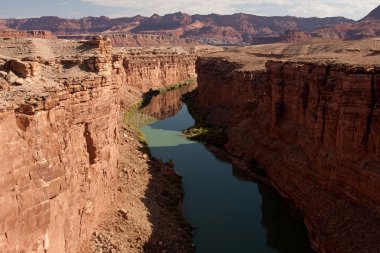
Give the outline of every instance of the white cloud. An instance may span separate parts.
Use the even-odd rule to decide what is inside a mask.
[[[191,14],[207,14],[212,13],[229,14],[239,12],[249,12],[253,10],[266,15],[273,15],[273,13],[282,13],[282,15],[291,15],[307,17],[316,16],[320,17],[333,16],[343,16],[356,19],[362,18],[370,11],[379,5],[378,0],[367,0],[363,1],[353,0],[264,0],[175,0],[163,0],[159,1],[155,0],[83,0],[81,1],[95,5],[113,7],[119,7],[121,11],[127,15],[133,15],[137,14],[146,15],[150,15],[154,13],[162,14],[171,13],[179,11],[185,12]]]
[[[302,16],[316,16],[321,17],[342,16],[349,17],[355,19],[359,19],[363,17],[369,13],[373,9],[379,5],[378,0],[355,1],[339,0],[335,0],[333,4],[332,1],[322,0],[312,2],[311,4],[307,1],[300,1],[300,3],[292,6],[288,10],[291,15]]]
[[[57,5],[67,5],[65,6],[69,5],[72,5],[72,2],[68,1],[65,1],[57,3]]]

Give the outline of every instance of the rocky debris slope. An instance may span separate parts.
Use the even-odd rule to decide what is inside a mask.
[[[150,157],[142,151],[146,149],[143,144],[138,141],[134,132],[124,126],[121,130],[121,140],[119,148],[121,155],[119,162],[120,171],[117,185],[118,193],[117,198],[103,220],[90,237],[90,241],[82,246],[79,252],[149,252],[153,253],[158,252],[188,253],[193,251],[190,225],[182,218],[180,205],[184,194],[181,178],[169,165]]]
[[[0,168],[0,234],[0,247],[3,252],[77,252],[81,244],[89,238],[102,219],[100,214],[107,211],[119,197],[120,193],[117,188],[120,182],[120,142],[128,141],[120,137],[120,128],[122,117],[122,107],[127,107],[134,96],[141,96],[141,85],[126,81],[128,68],[126,64],[129,53],[121,51],[113,52],[110,40],[102,37],[87,41],[75,41],[61,40],[59,44],[52,40],[36,39],[12,39],[0,40],[0,160],[2,164]],[[156,71],[166,72],[168,76],[157,77],[156,87],[170,83],[174,79],[168,79],[172,71],[185,71],[190,64],[183,56],[172,52],[170,65],[160,65],[161,69]],[[156,225],[146,217],[141,217],[149,228],[137,244],[142,245],[147,243],[148,238],[154,236],[153,229]],[[150,61],[144,60],[147,65],[154,64],[161,59],[150,53]],[[132,205],[137,204],[145,195],[130,199]],[[143,75],[150,76],[150,68],[146,68]],[[133,242],[119,242],[129,244],[136,243],[133,236]],[[142,186],[141,195],[146,187]]]
[[[326,43],[271,46],[260,46],[241,49],[230,49],[223,53],[212,54],[197,61],[198,87],[195,98],[196,106],[214,126],[223,127],[228,130],[228,141],[225,147],[231,154],[231,158],[240,168],[255,172],[270,179],[271,183],[303,213],[313,247],[320,252],[379,252],[380,246],[377,242],[380,235],[380,203],[378,187],[380,167],[379,140],[380,66],[376,52],[380,49],[380,44],[376,39],[355,43]]]

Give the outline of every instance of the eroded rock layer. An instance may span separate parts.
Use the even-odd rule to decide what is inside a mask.
[[[194,41],[181,39],[179,37],[172,35],[160,34],[162,35],[146,34],[138,34],[116,33],[103,33],[110,38],[112,43],[113,47],[144,47],[161,46],[159,47],[166,46],[178,46],[190,44],[198,44]],[[79,39],[86,40],[91,39],[92,35],[62,35],[58,38],[67,39],[74,39],[81,40]]]
[[[144,50],[138,49],[130,49],[123,59],[123,65],[126,72],[127,79],[127,83],[143,91],[144,92],[150,89],[156,89],[165,85],[180,83],[186,80],[193,80],[196,78],[195,71],[195,66],[196,54],[192,51],[185,50],[180,47],[167,49],[159,49],[161,48]],[[156,60],[152,61],[152,56]]]
[[[0,38],[36,38],[53,39],[57,38],[52,32],[43,30],[30,30],[26,31],[10,30],[0,30]]]
[[[298,46],[287,46],[283,49],[275,49],[277,54],[271,53],[271,48],[257,47],[251,50],[247,50],[247,54],[259,56],[248,58],[241,52],[226,53],[202,58],[197,61],[198,87],[196,105],[212,124],[228,128],[228,141],[225,147],[231,154],[233,160],[243,168],[261,172],[262,167],[273,185],[286,197],[303,211],[312,243],[314,248],[321,252],[379,252],[380,245],[374,242],[379,235],[380,213],[380,190],[377,184],[380,178],[380,109],[380,66],[376,58],[367,54],[367,50],[374,50],[380,46],[377,41],[369,41],[370,49],[365,49],[361,43],[354,46],[363,53],[356,59],[341,57],[333,45],[323,44],[324,51],[335,50],[327,56],[309,49],[307,59]],[[351,48],[355,44],[343,44],[345,49]],[[267,51],[267,55],[259,54],[263,50]],[[301,48],[309,47],[306,43]]]
[[[1,167],[1,231],[0,248],[7,252],[43,252],[47,250],[54,252],[75,252],[81,241],[89,235],[96,225],[99,215],[114,196],[112,184],[115,177],[118,156],[115,141],[120,111],[118,91],[122,82],[112,78],[111,73],[117,69],[112,67],[111,49],[108,41],[99,40],[81,46],[93,51],[93,59],[104,62],[96,70],[81,77],[55,80],[57,87],[53,90],[44,94],[31,94],[29,99],[10,104],[1,114],[1,149],[0,153]],[[61,65],[57,65],[41,67],[51,71]],[[25,92],[32,92],[33,87],[29,87],[25,87]],[[32,80],[31,85],[42,85],[37,83]],[[63,86],[56,83],[62,82]]]
[[[96,38],[89,41],[68,41],[62,40],[60,44],[53,41],[37,39],[29,40],[0,40],[0,161],[0,252],[78,252],[80,246],[91,234],[99,222],[101,213],[107,210],[118,194],[117,184],[118,166],[119,161],[118,134],[122,117],[121,102],[130,91],[144,86],[137,83],[129,75],[134,72],[129,69],[129,54],[122,51],[112,52],[111,40],[103,38]],[[166,62],[161,64],[164,58],[145,52],[151,56],[141,61],[147,65],[140,78],[149,78],[161,72],[166,74],[155,78],[154,88],[187,79],[187,75],[194,75],[193,58],[172,52],[168,53]],[[155,65],[153,74],[149,65]]]

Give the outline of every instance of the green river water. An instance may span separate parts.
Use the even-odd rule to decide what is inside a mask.
[[[185,218],[195,227],[193,239],[196,246],[196,253],[270,253],[301,253],[312,252],[307,237],[307,232],[303,224],[292,217],[290,208],[273,189],[256,182],[245,180],[240,176],[236,178],[232,165],[224,159],[220,161],[204,144],[186,139],[182,134],[181,131],[194,125],[194,120],[189,113],[187,107],[179,99],[181,95],[189,90],[185,89],[171,91],[153,98],[148,106],[140,112],[150,117],[149,124],[141,127],[145,135],[149,147],[153,156],[164,161],[172,160],[175,165],[175,169],[182,175],[185,192],[183,208]]]

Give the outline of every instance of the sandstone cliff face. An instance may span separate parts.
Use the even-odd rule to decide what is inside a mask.
[[[194,71],[193,61],[186,62],[187,58],[180,54],[170,55],[166,61],[164,56],[146,58],[141,62],[127,58],[128,53],[112,51],[111,40],[99,38],[89,41],[56,43],[45,40],[7,40],[0,43],[0,82],[6,87],[0,89],[1,102],[0,107],[0,207],[0,252],[78,252],[80,244],[90,236],[99,221],[100,214],[106,210],[115,198],[119,158],[118,141],[118,132],[122,118],[121,101],[124,97],[128,81],[132,88],[153,87],[142,85],[137,81],[155,77],[154,87],[162,86],[187,79],[187,74],[191,75]],[[137,68],[143,68],[141,76]],[[178,73],[189,69],[190,73]],[[15,50],[10,50],[8,44],[13,46]],[[159,76],[160,71],[165,73]]]
[[[253,71],[238,71],[243,65],[219,58],[205,58],[197,61],[198,87],[196,99],[197,105],[205,114],[211,123],[227,127],[229,134],[226,148],[232,155],[232,159],[241,165],[240,161],[244,161],[244,168],[256,170],[258,165],[263,166],[268,177],[272,183],[281,193],[302,210],[313,246],[320,252],[379,252],[379,246],[370,243],[378,236],[380,194],[378,185],[380,168],[380,139],[378,134],[380,125],[380,68],[372,66],[367,68],[337,64],[298,62],[267,61],[265,69]]]
[[[94,73],[84,78],[68,79],[64,81],[65,89],[57,89],[49,94],[36,96],[31,100],[18,104],[14,104],[13,108],[3,109],[0,116],[1,120],[0,129],[1,134],[0,157],[2,163],[0,171],[1,193],[1,202],[0,247],[3,252],[76,252],[81,241],[90,235],[97,222],[99,215],[113,198],[113,182],[116,173],[118,154],[116,147],[116,131],[120,116],[118,91],[122,82],[112,78],[111,73],[103,73],[103,67],[116,71],[112,66],[109,42],[99,40],[94,60],[107,59]]]
[[[195,69],[196,54],[178,48],[173,50],[149,49],[145,51],[138,50],[136,51],[131,50],[129,53],[123,56],[123,64],[127,78],[127,84],[135,87],[144,92],[150,89],[156,89],[166,85],[178,83],[187,80],[194,79],[196,78]]]

